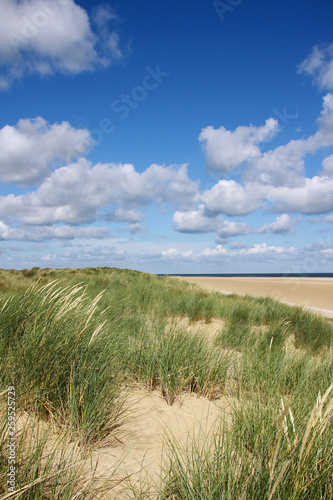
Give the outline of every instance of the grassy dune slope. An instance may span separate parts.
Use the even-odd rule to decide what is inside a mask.
[[[173,278],[111,268],[50,270],[35,269],[19,271],[0,271],[0,346],[1,380],[0,498],[7,498],[6,475],[8,471],[7,424],[7,388],[15,386],[18,424],[17,445],[17,484],[21,491],[8,498],[48,499],[107,498],[117,483],[116,472],[106,483],[82,467],[96,447],[111,442],[126,416],[125,394],[132,386],[158,390],[171,406],[180,394],[187,392],[213,399],[228,395],[238,402],[231,409],[231,420],[224,425],[221,417],[221,430],[181,451],[171,443],[171,461],[152,494],[131,490],[132,497],[170,499],[308,498],[312,499],[333,498],[333,428],[332,424],[333,394],[332,321],[269,299],[242,298],[233,295],[223,296]],[[220,331],[212,337],[187,327],[202,322],[208,324],[217,318],[222,319]]]

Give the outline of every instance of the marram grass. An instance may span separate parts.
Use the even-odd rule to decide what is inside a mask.
[[[331,385],[322,397],[317,400],[309,414],[305,416],[304,420],[296,425],[291,407],[285,407],[283,401],[279,409],[275,408],[275,415],[271,415],[273,408],[264,407],[252,412],[245,406],[242,412],[241,428],[230,427],[224,423],[218,434],[209,436],[191,444],[186,449],[179,449],[176,443],[171,441],[169,451],[171,462],[164,475],[160,488],[159,498],[164,500],[169,499],[210,499],[214,500],[227,499],[328,499],[333,497],[333,459],[332,448],[333,444],[332,423],[333,399],[332,395],[333,385]]]
[[[19,492],[10,498],[108,498],[106,491],[112,494],[113,480],[103,486],[83,465],[94,448],[108,442],[131,410],[124,405],[126,391],[138,386],[158,390],[170,405],[184,392],[192,392],[212,399],[227,396],[235,403],[229,408],[230,418],[225,422],[221,413],[221,430],[181,450],[174,441],[170,446],[171,460],[151,498],[192,499],[310,499],[333,498],[332,418],[333,404],[333,359],[332,355],[333,323],[327,319],[273,300],[221,295],[169,277],[160,277],[133,271],[103,268],[50,270],[34,268],[22,271],[0,271],[0,390],[1,398],[0,498],[7,498],[5,479],[7,471],[6,452],[6,419],[5,394],[8,386],[15,386],[17,410],[30,422],[35,421],[33,441],[31,428],[27,424],[18,435]],[[193,333],[180,318],[185,318],[190,325],[209,324],[214,318],[221,319],[221,329],[214,339],[209,339],[199,330]],[[151,495],[137,489],[133,497],[149,499]],[[57,429],[58,440],[51,441],[48,428]]]

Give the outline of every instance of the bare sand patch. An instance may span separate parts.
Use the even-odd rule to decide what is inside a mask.
[[[210,318],[209,322],[202,320],[198,320],[194,322],[191,322],[188,317],[181,317],[177,316],[175,317],[171,317],[168,322],[168,326],[171,330],[174,328],[179,329],[183,329],[190,333],[194,335],[198,333],[202,333],[205,337],[212,341],[214,340],[217,335],[226,325],[226,321],[220,318]]]
[[[37,428],[40,438],[46,436],[45,460],[55,450],[54,460],[64,458],[64,451],[70,462],[81,463],[81,485],[91,483],[105,499],[126,499],[135,497],[133,491],[143,489],[153,499],[158,484],[168,463],[168,443],[172,440],[173,445],[180,449],[189,449],[192,442],[199,442],[219,431],[223,417],[228,423],[234,398],[223,397],[214,401],[192,394],[183,394],[178,397],[172,406],[168,405],[160,391],[148,391],[141,388],[129,389],[125,397],[125,404],[127,408],[127,416],[119,429],[107,439],[104,445],[87,455],[76,440],[71,440],[65,435],[64,441],[60,440],[62,431],[50,422],[36,421],[28,414],[20,415],[18,422],[18,432],[28,428],[26,439],[29,446],[31,434],[33,440],[37,438]]]
[[[333,278],[269,277],[202,277],[188,276],[190,277],[179,277],[188,282],[197,284],[219,292],[228,293],[234,293],[240,295],[250,295],[256,297],[270,297],[294,305],[310,308],[319,313],[319,309],[324,309],[323,313],[333,314]]]
[[[116,441],[109,448],[102,448],[94,452],[92,465],[97,468],[97,472],[104,473],[109,470],[111,475],[116,468],[116,475],[128,479],[116,489],[116,498],[128,498],[130,487],[138,488],[143,487],[153,493],[167,463],[169,438],[179,448],[188,447],[192,441],[204,439],[207,435],[218,431],[221,421],[220,417],[224,415],[228,421],[232,398],[224,397],[216,401],[210,401],[206,398],[197,396],[193,394],[184,394],[179,397],[172,406],[168,405],[158,390],[150,392],[140,389],[130,391],[127,397],[127,404],[130,408],[130,412],[126,421],[119,431]]]

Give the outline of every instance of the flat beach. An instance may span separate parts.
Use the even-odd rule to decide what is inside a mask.
[[[323,310],[322,312],[328,316],[333,316],[333,278],[315,278],[293,277],[202,277],[190,276],[186,277],[182,276],[181,278],[191,283],[195,283],[223,293],[232,293],[242,295],[250,295],[256,297],[271,297],[283,302],[309,308],[316,310]]]

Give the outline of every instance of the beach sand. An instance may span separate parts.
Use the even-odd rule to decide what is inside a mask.
[[[189,447],[190,443],[204,440],[221,426],[221,415],[224,415],[227,422],[233,398],[222,397],[217,401],[210,401],[206,398],[191,394],[184,394],[177,398],[173,405],[169,406],[158,390],[150,392],[142,389],[137,389],[129,392],[126,398],[126,404],[130,409],[124,423],[119,430],[119,435],[111,447],[104,447],[95,451],[92,455],[88,469],[92,465],[98,476],[104,473],[110,477],[114,470],[117,478],[128,478],[108,496],[104,497],[108,499],[124,499],[135,498],[130,494],[129,485],[136,487],[150,485],[152,494],[156,493],[156,488],[167,465],[170,451],[168,443],[171,438],[178,450]]]
[[[193,276],[185,277],[182,276],[181,279],[193,283],[224,293],[233,293],[241,295],[250,295],[256,297],[271,297],[283,302],[295,305],[303,306],[333,317],[333,278],[269,277],[197,277]]]

